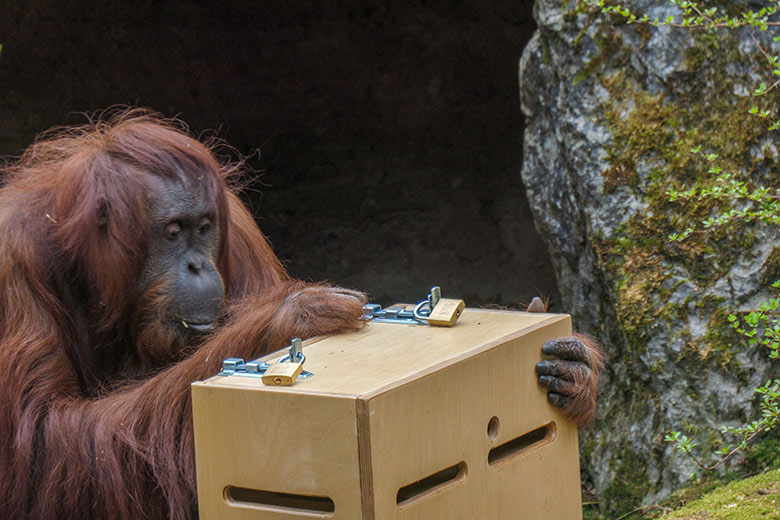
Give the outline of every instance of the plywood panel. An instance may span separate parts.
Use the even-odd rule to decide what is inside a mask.
[[[354,520],[361,517],[361,510],[357,436],[355,417],[355,400],[341,397],[279,393],[220,387],[201,383],[193,387],[193,395],[196,459],[200,515],[202,519],[245,519],[262,520],[292,518],[302,518],[302,514],[285,514],[277,510],[238,504],[229,505],[224,496],[226,486],[287,493],[330,497],[335,504],[335,514],[329,518]]]
[[[282,392],[309,393],[322,393],[358,396],[380,391],[387,386],[392,386],[465,356],[470,355],[510,336],[519,335],[549,322],[561,319],[560,315],[467,309],[453,328],[370,322],[362,331],[317,339],[303,343],[306,360],[305,369],[314,373],[315,377],[299,381],[292,387],[276,389]],[[213,384],[222,384],[239,387],[256,387],[262,383],[253,379],[229,377],[222,381],[214,380]],[[279,353],[266,357],[275,360]]]
[[[580,496],[576,429],[547,402],[545,392],[537,385],[533,372],[534,365],[541,357],[541,346],[544,340],[571,334],[569,319],[561,319],[553,324],[466,359],[405,385],[390,389],[369,401],[374,493],[376,519],[516,518],[580,518]],[[463,461],[467,464],[468,474],[463,481],[405,506],[397,504],[397,489]],[[496,466],[488,465],[489,449],[552,422],[556,424],[556,437],[549,442]],[[493,416],[500,418],[499,436],[493,441],[488,435],[488,424]]]
[[[544,340],[571,334],[569,316],[467,309],[454,328],[371,323],[362,332],[312,340],[305,345],[306,367],[316,375],[291,387],[264,386],[259,379],[223,375],[193,385],[199,498],[202,520],[323,518],[381,520],[473,518],[580,518],[579,472],[576,428],[547,402],[545,391],[538,386],[534,371]],[[336,510],[332,513],[304,513],[225,500],[226,486],[331,498]],[[508,450],[511,455],[491,464],[488,456],[493,448],[537,430],[541,433],[530,448]],[[449,468],[451,473],[441,476],[447,483],[415,485],[405,494],[414,497],[399,504],[398,489]],[[488,433],[488,424],[497,416],[500,427]]]

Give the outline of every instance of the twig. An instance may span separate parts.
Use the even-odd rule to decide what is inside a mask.
[[[759,434],[767,430],[769,426],[765,425],[757,430],[745,439],[744,443],[741,443],[714,465],[708,466],[704,464],[686,448],[682,446],[682,449],[698,466],[707,471],[710,471],[715,469],[721,465],[733,455],[741,450],[740,445],[748,444],[754,438]]]

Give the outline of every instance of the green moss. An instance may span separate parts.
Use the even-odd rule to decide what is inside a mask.
[[[642,80],[632,77],[629,68],[623,69],[600,81],[611,96],[603,108],[604,123],[610,128],[613,138],[607,152],[608,167],[602,172],[606,194],[621,189],[630,191],[648,206],[648,210],[636,213],[625,221],[614,236],[596,241],[595,248],[603,267],[613,274],[618,320],[632,350],[641,353],[650,326],[661,320],[670,324],[685,318],[691,303],[668,302],[675,289],[668,284],[674,266],[682,266],[690,276],[690,280],[702,293],[730,271],[740,259],[742,253],[753,246],[755,235],[750,225],[738,221],[709,233],[695,234],[683,242],[671,242],[667,236],[695,226],[719,209],[718,202],[691,200],[682,203],[669,201],[668,190],[706,186],[716,175],[707,171],[712,166],[702,153],[718,153],[718,166],[730,171],[750,173],[758,165],[749,152],[751,147],[766,131],[766,121],[748,115],[748,109],[757,103],[750,95],[740,98],[733,94],[734,86],[725,69],[730,55],[724,60],[723,49],[737,49],[735,41],[704,34],[686,54],[687,71],[674,98],[644,90]],[[691,349],[702,359],[714,360],[721,368],[731,364],[738,345],[745,343],[732,333],[722,312],[709,318],[708,331]],[[767,269],[767,276],[780,276],[780,257],[780,252],[772,258],[773,269]],[[710,302],[698,309],[704,319],[718,307]],[[701,145],[702,155],[690,152]],[[613,49],[605,60],[618,53]]]
[[[545,32],[542,32],[540,38],[543,50],[541,59],[544,64],[548,66],[552,64],[552,56],[548,39]]]
[[[581,68],[578,80],[594,78],[609,93],[600,123],[608,127],[613,137],[606,151],[608,165],[602,173],[604,193],[623,192],[632,195],[648,207],[627,217],[613,235],[596,234],[591,241],[599,263],[605,274],[606,292],[614,294],[617,318],[628,347],[619,351],[630,372],[651,334],[657,337],[660,324],[669,332],[668,340],[686,344],[676,361],[691,370],[723,370],[747,378],[749,368],[739,366],[735,356],[747,342],[730,327],[722,299],[707,294],[755,245],[755,225],[739,221],[705,233],[695,233],[682,242],[672,242],[668,237],[689,227],[699,228],[702,221],[725,207],[724,202],[691,200],[671,202],[667,191],[709,186],[717,174],[708,172],[712,164],[703,154],[718,153],[717,165],[749,181],[758,171],[771,172],[779,170],[774,159],[755,158],[750,151],[767,133],[767,121],[747,114],[752,105],[778,113],[780,98],[735,97],[736,82],[728,78],[729,62],[742,60],[732,35],[720,34],[696,36],[695,45],[684,55],[688,71],[674,75],[667,94],[647,88],[647,78],[634,76],[633,68],[616,66],[626,56],[620,36],[611,37],[614,44]],[[631,510],[654,487],[645,475],[645,465],[626,446],[614,480],[601,497],[601,513]],[[717,448],[722,441],[718,435],[700,438],[707,433],[693,424],[674,426],[697,438],[704,447]],[[763,267],[764,280],[769,283],[780,278],[780,250],[772,252]],[[695,339],[689,328],[680,328],[690,317],[707,321],[706,333]],[[693,383],[687,390],[689,398],[699,400],[711,397]],[[679,289],[682,283],[694,285],[682,302]],[[660,362],[648,368],[652,374],[662,373],[665,367]],[[631,388],[631,396],[641,395],[643,388]],[[715,410],[718,404],[705,401],[702,406]],[[600,71],[616,71],[607,76]],[[691,151],[700,146],[701,154]],[[645,396],[648,402],[656,396]]]
[[[754,473],[771,469],[780,469],[780,430],[774,429],[769,432],[750,448],[742,465],[744,470],[750,473]]]
[[[716,362],[720,369],[739,375],[742,371],[742,367],[734,360],[734,356],[744,348],[744,338],[731,327],[727,318],[731,313],[722,308],[717,308],[712,313],[708,322],[706,333],[698,340],[691,343],[701,361],[711,360]]]
[[[650,370],[653,375],[658,375],[664,372],[666,366],[664,362],[660,361],[657,361],[650,366]]]
[[[761,280],[763,284],[769,286],[779,279],[780,281],[780,247],[774,247],[763,264],[761,270]]]
[[[739,366],[735,356],[747,342],[730,327],[722,299],[707,294],[753,248],[756,238],[754,225],[739,221],[705,233],[695,233],[682,242],[672,242],[668,236],[691,227],[700,228],[700,222],[725,208],[725,202],[690,200],[671,202],[667,191],[709,186],[717,174],[708,171],[713,164],[703,155],[718,153],[717,165],[749,182],[761,171],[761,183],[780,183],[780,171],[771,153],[756,157],[751,151],[767,134],[768,121],[748,115],[752,106],[780,114],[780,97],[735,96],[734,91],[756,88],[730,79],[730,65],[751,58],[740,56],[734,33],[691,33],[695,43],[683,56],[687,70],[667,77],[667,89],[651,88],[649,79],[626,65],[630,52],[622,35],[626,31],[637,31],[642,46],[652,37],[652,30],[642,26],[626,26],[619,22],[620,30],[603,23],[595,40],[600,52],[582,65],[572,81],[583,89],[596,84],[608,92],[598,123],[607,127],[613,136],[605,152],[608,165],[602,173],[604,194],[632,195],[647,207],[629,215],[611,235],[596,233],[591,239],[596,258],[605,274],[602,280],[606,294],[613,294],[617,320],[627,347],[617,350],[630,373],[642,365],[638,360],[651,334],[657,339],[659,329],[668,331],[668,341],[686,344],[676,361],[691,370],[724,370],[746,377],[749,368]],[[614,480],[600,497],[601,514],[631,511],[653,488],[641,458],[626,445]],[[720,447],[721,438],[694,424],[674,425],[710,448]],[[632,397],[631,406],[639,400],[650,404],[655,399],[636,377],[620,383]],[[780,278],[780,251],[773,251],[762,270],[767,283]],[[705,333],[696,339],[685,324],[690,317],[707,322]],[[713,396],[693,382],[686,391],[691,399],[709,399]],[[650,374],[662,374],[666,364],[660,361],[649,367]],[[594,447],[585,442],[582,451],[590,456]],[[716,409],[716,402],[703,402],[702,407]],[[680,290],[680,284],[692,284],[692,289]],[[580,32],[582,39],[593,31]],[[658,425],[659,430],[672,425]],[[698,146],[701,153],[691,152]]]
[[[734,475],[730,474],[721,476],[711,473],[707,473],[701,478],[694,476],[692,480],[685,486],[674,491],[669,499],[664,502],[665,508],[674,509],[678,509],[686,504],[699,500],[703,496],[734,480]],[[664,516],[660,512],[657,514],[653,514],[648,517],[652,518],[658,518]]]
[[[637,173],[637,164],[651,154],[655,154],[659,149],[667,149],[676,144],[676,136],[669,122],[674,116],[675,106],[665,103],[663,95],[653,95],[640,91],[635,91],[621,71],[604,82],[604,86],[610,91],[611,96],[618,103],[611,103],[604,107],[604,114],[613,136],[612,144],[607,150],[607,159],[610,165],[602,174],[605,178],[605,191],[609,193],[622,186],[638,187],[640,180]],[[668,166],[679,168],[684,166],[678,159]],[[635,108],[630,112],[626,112],[626,105],[630,102]]]
[[[597,510],[593,509],[587,504],[583,509],[583,520],[601,520],[603,517],[599,514]],[[582,501],[585,503],[585,500]]]
[[[648,297],[658,291],[667,275],[658,258],[639,247],[633,247],[625,252],[624,270],[627,274],[621,282],[616,307],[621,328],[634,352],[641,352],[646,341],[648,332],[658,317],[657,309],[652,297]]]
[[[647,465],[642,457],[633,453],[627,445],[623,451],[624,455],[618,468],[615,477],[604,492],[602,510],[612,513],[624,513],[633,509],[650,490],[650,483],[647,474]]]
[[[692,501],[677,511],[663,516],[663,520],[692,520],[697,519],[720,520],[729,520],[780,519],[780,471],[772,471],[754,477],[733,482],[727,485],[719,487],[703,495],[700,499]]]
[[[608,61],[612,61],[611,65],[615,66],[613,58],[622,48],[623,44],[621,33],[613,30],[600,32],[594,39],[599,49],[599,53],[592,59],[585,63],[584,67],[575,76],[572,84],[577,85],[583,80],[594,75],[595,72],[601,69]],[[575,38],[574,43],[575,48],[577,47],[581,38],[585,36],[588,26],[585,26]]]
[[[596,439],[590,437],[582,443],[580,447],[580,454],[581,458],[586,460],[590,460],[592,454],[597,445]]]

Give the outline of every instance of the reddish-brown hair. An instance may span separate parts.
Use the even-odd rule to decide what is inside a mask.
[[[294,336],[304,337],[359,328],[362,300],[360,293],[290,280],[239,198],[226,185],[231,166],[221,166],[210,149],[188,135],[182,126],[146,111],[129,110],[77,128],[61,129],[47,134],[27,149],[17,163],[3,169],[4,183],[0,191],[0,371],[0,518],[110,518],[114,519],[191,518],[197,515],[189,383],[215,374],[223,358],[234,356],[250,358],[281,347]],[[221,327],[197,341],[179,362],[147,367],[136,349],[171,350],[164,337],[153,336],[144,343],[135,343],[144,334],[131,334],[137,277],[146,258],[146,237],[150,229],[146,197],[150,175],[186,179],[217,205],[220,231],[218,268],[225,282],[226,296]],[[166,295],[161,293],[158,303],[164,306]]]
[[[229,284],[229,261],[225,252],[229,246],[227,195],[221,167],[207,148],[175,127],[173,123],[142,110],[116,113],[110,120],[75,128],[66,128],[50,132],[26,151],[16,165],[5,171],[7,185],[25,192],[23,199],[15,201],[25,205],[26,211],[8,213],[11,220],[26,219],[25,224],[51,236],[65,258],[40,260],[56,261],[61,267],[62,260],[71,261],[76,268],[92,276],[91,285],[99,292],[95,296],[106,304],[119,304],[129,292],[131,278],[116,276],[117,271],[137,274],[145,257],[149,223],[144,209],[148,175],[155,175],[167,178],[185,178],[196,186],[201,186],[206,197],[217,204],[222,234],[220,242],[220,267]],[[104,314],[111,327],[125,309],[106,308]]]

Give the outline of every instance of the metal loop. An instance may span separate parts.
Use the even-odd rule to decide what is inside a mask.
[[[276,363],[292,362],[290,354],[287,354],[277,359]],[[305,363],[306,358],[303,352],[299,352],[298,359],[299,357],[300,363]]]
[[[379,304],[368,304],[363,307],[363,319],[387,323],[416,324],[429,324],[428,318],[433,311],[441,298],[441,288],[435,285],[424,300],[420,301],[412,310],[406,308],[392,307],[383,310]]]
[[[430,313],[431,309],[430,308],[430,302],[427,300],[423,300],[416,305],[413,311],[414,318],[424,323],[427,323],[427,317]],[[422,314],[423,307],[428,306],[428,310],[427,314]]]

